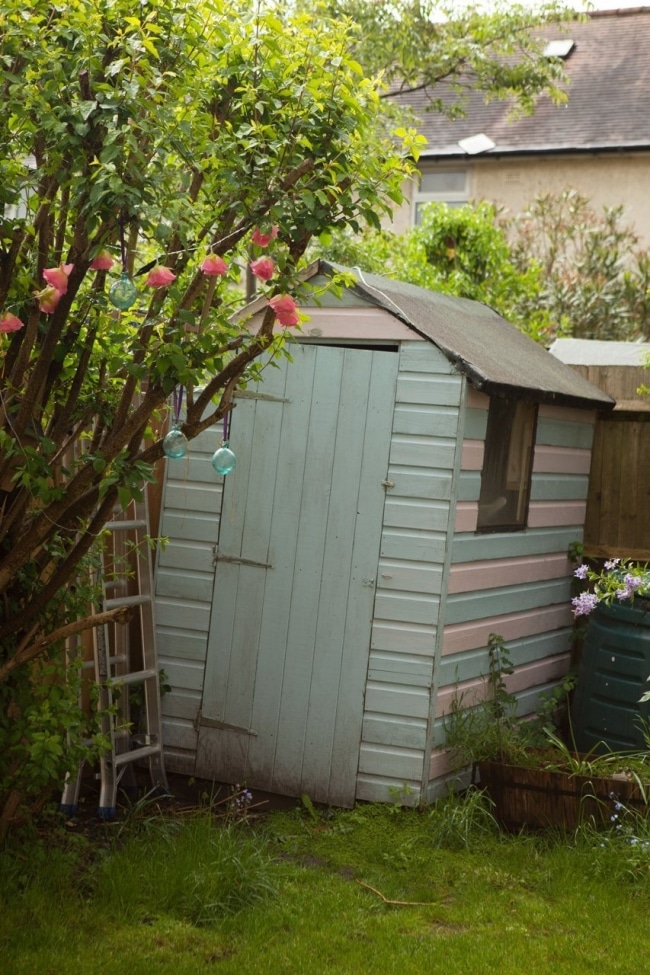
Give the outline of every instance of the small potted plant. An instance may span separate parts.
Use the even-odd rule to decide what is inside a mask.
[[[533,720],[518,718],[516,697],[508,692],[505,679],[513,668],[501,636],[492,633],[489,642],[490,663],[485,698],[472,708],[461,698],[456,700],[445,723],[446,738],[452,766],[472,769],[473,781],[486,790],[495,807],[495,816],[508,829],[560,827],[571,829],[586,821],[602,824],[610,821],[612,802],[624,803],[625,807],[645,813],[647,806],[646,783],[650,783],[650,756],[646,750],[631,754],[605,750],[604,754],[579,754],[566,744],[551,720],[567,696],[573,682],[570,677],[549,696]]]

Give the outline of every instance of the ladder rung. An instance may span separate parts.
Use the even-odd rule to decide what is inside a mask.
[[[146,605],[152,602],[150,595],[134,595],[133,596],[117,597],[104,600],[104,610],[121,607]]]
[[[113,765],[117,768],[123,765],[154,755],[162,753],[162,745],[159,743],[150,745],[143,746],[115,756],[113,760]]]
[[[114,531],[123,531],[141,529],[147,528],[146,521],[139,519],[127,520],[120,521],[120,520],[108,522],[104,527],[109,530]]]
[[[119,686],[139,683],[157,676],[157,673],[155,669],[144,669],[144,670],[133,672],[123,675],[116,675],[111,678],[112,682]]]

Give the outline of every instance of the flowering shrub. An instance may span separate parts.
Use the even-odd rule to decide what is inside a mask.
[[[598,573],[584,563],[578,566],[574,572],[575,577],[591,584],[591,589],[581,593],[572,599],[574,617],[590,614],[600,603],[610,604],[614,601],[621,602],[632,602],[636,595],[650,597],[650,569],[645,565],[615,558],[604,563],[604,569]]]

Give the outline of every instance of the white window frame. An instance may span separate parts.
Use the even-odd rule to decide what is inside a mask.
[[[459,166],[429,167],[425,164],[420,171],[419,178],[413,192],[411,220],[412,226],[417,226],[417,212],[420,205],[430,202],[441,202],[453,206],[461,206],[468,202],[470,198],[469,188],[470,178],[470,172],[468,167],[464,165]],[[460,174],[464,175],[464,185],[462,190],[421,191],[421,177],[432,174],[452,174]]]

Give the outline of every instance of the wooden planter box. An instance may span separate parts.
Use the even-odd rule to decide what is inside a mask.
[[[573,829],[580,824],[592,820],[597,826],[609,823],[617,800],[627,808],[646,815],[648,807],[638,786],[624,775],[602,778],[578,775],[560,771],[503,764],[495,761],[478,762],[479,785],[485,789],[495,806],[495,816],[506,829],[515,830],[523,828],[539,829],[554,827]]]

